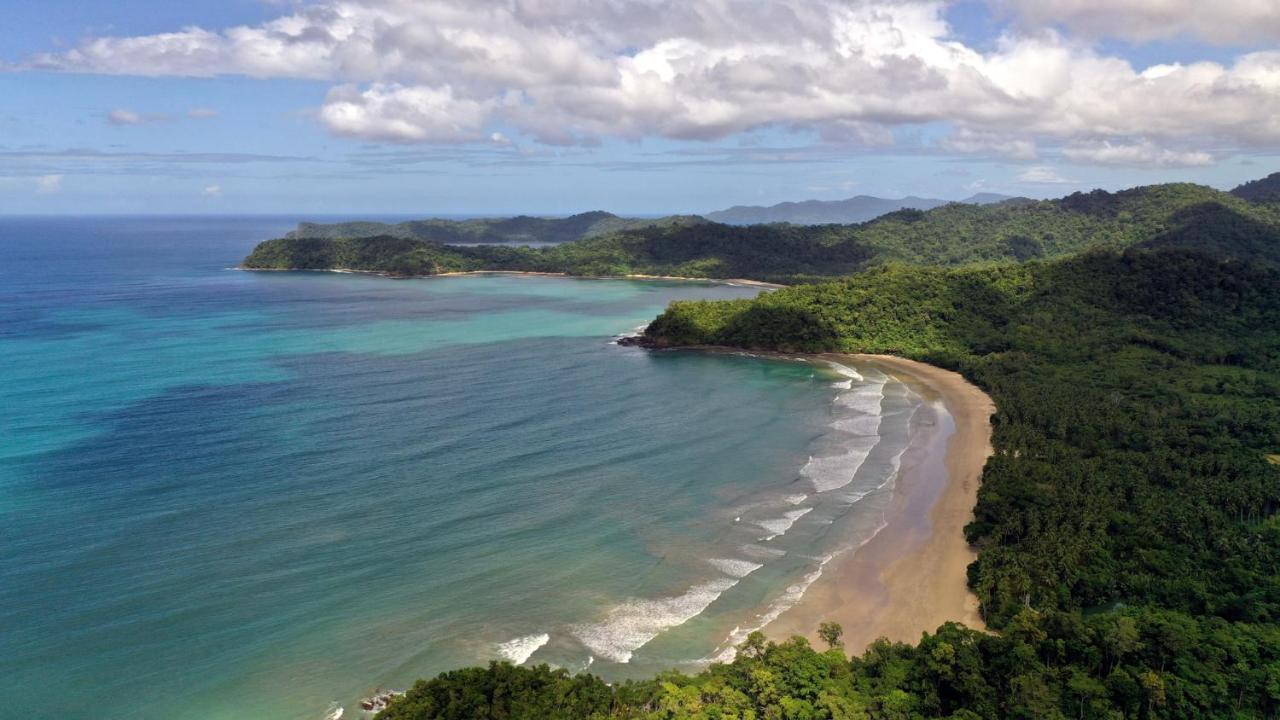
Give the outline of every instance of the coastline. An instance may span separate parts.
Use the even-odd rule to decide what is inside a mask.
[[[867,362],[911,385],[920,395],[944,408],[933,427],[921,427],[905,455],[891,505],[885,514],[883,528],[863,545],[835,556],[799,602],[765,627],[764,632],[776,641],[795,635],[806,636],[819,647],[816,629],[823,620],[842,624],[846,651],[857,656],[878,638],[913,643],[949,620],[977,629],[984,629],[976,597],[967,588],[967,567],[977,555],[964,539],[963,528],[972,519],[982,467],[992,452],[990,416],[995,407],[987,395],[954,372],[893,356],[824,354],[817,359]]]
[[[935,408],[936,422],[915,429],[880,529],[863,544],[834,555],[797,602],[761,629],[776,641],[796,635],[806,636],[818,647],[817,628],[825,620],[842,624],[846,651],[856,656],[878,638],[913,643],[945,622],[954,621],[975,629],[984,629],[977,598],[967,588],[967,568],[977,555],[964,539],[963,528],[972,519],[982,467],[992,453],[990,416],[995,412],[991,398],[956,373],[919,362],[886,355],[824,353],[816,355],[752,352],[761,355],[802,356],[819,361],[869,363],[909,385]],[[592,279],[622,279],[701,282],[775,289],[784,285],[741,279],[717,279],[651,275],[583,276],[533,271],[482,270],[415,276],[421,278],[477,275],[520,275]],[[686,349],[716,352],[743,352],[734,348],[694,347]],[[386,274],[338,268],[313,271],[345,273]],[[618,343],[645,345],[641,337]]]
[[[251,272],[325,272],[343,274],[364,274],[396,279],[427,279],[441,277],[474,276],[481,275],[506,275],[560,277],[577,279],[610,280],[628,279],[633,280],[678,281],[733,285],[773,290],[787,287],[786,285],[742,278],[707,278],[676,276],[639,274],[615,275],[573,275],[561,272],[521,271],[511,270],[483,270],[450,272],[427,275],[415,275],[397,276],[380,271],[343,268],[254,268],[238,266],[229,269]]]
[[[490,270],[478,270],[443,273],[423,277],[436,277],[482,275],[521,275],[558,277],[601,280],[615,280],[619,279],[642,280],[681,281],[736,285],[769,289],[782,289],[786,285],[742,278],[705,278],[681,276],[637,274],[615,275],[574,275],[560,272]]]

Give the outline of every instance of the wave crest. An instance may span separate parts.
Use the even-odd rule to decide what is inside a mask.
[[[504,658],[517,665],[523,664],[540,648],[549,642],[550,636],[546,632],[518,637],[498,645],[498,652]]]

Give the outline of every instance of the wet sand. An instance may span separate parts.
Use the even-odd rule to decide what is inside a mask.
[[[740,278],[703,278],[679,276],[635,274],[590,276],[574,275],[558,272],[520,271],[498,270],[477,270],[440,273],[435,275],[421,277],[437,277],[479,275],[520,275],[560,277],[584,279],[622,279],[645,280],[680,281],[736,285],[766,289],[780,289],[787,286],[780,284]]]
[[[908,384],[939,409],[932,426],[922,426],[904,456],[893,502],[885,513],[883,529],[862,547],[849,550],[833,558],[802,600],[764,629],[774,640],[802,634],[817,643],[816,630],[821,621],[835,621],[843,625],[846,650],[858,655],[880,636],[894,641],[915,642],[948,620],[983,629],[976,598],[966,587],[966,568],[977,555],[964,539],[963,528],[972,518],[982,467],[992,452],[990,416],[995,410],[990,398],[958,374],[921,363],[888,356],[859,355],[849,356],[829,355],[824,359],[868,362]]]
[[[734,285],[772,290],[784,288],[786,285],[742,278],[704,278],[677,276],[636,274],[591,276],[573,275],[561,272],[520,271],[512,270],[484,270],[445,272],[427,275],[416,275],[394,276],[382,271],[341,268],[255,268],[239,266],[227,269],[254,272],[327,272],[343,274],[364,274],[397,279],[425,279],[443,277],[494,275],[540,276],[600,280],[615,280],[620,279],[643,280],[678,281]]]

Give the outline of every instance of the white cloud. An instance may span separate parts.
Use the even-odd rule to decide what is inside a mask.
[[[1048,166],[1035,166],[1025,170],[1017,176],[1017,180],[1024,183],[1043,184],[1067,184],[1073,181],[1063,177],[1053,168]]]
[[[1280,4],[1273,0],[992,0],[994,4],[1016,14],[1023,23],[1036,28],[1051,24],[1060,24],[1095,37],[1114,37],[1142,41],[1181,36],[1200,38],[1211,42],[1227,44],[1280,41]]]
[[[125,109],[116,109],[111,111],[107,115],[107,120],[110,124],[117,125],[140,125],[147,121],[138,113]]]
[[[223,191],[220,185],[210,185],[203,189],[200,194],[205,197],[222,197]]]
[[[162,113],[143,114],[127,109],[120,108],[108,112],[106,118],[108,123],[119,126],[135,126],[156,123],[167,122],[171,120],[170,116]]]
[[[989,153],[1017,160],[1034,160],[1039,156],[1035,142],[1026,138],[1021,138],[1005,133],[985,132],[962,126],[939,143],[946,150],[963,153]]]
[[[55,194],[61,191],[64,176],[60,174],[47,174],[49,175],[38,176],[35,181],[36,192],[40,194]]]
[[[549,144],[592,143],[603,137],[713,139],[764,126],[811,129],[827,139],[875,144],[892,142],[892,127],[945,121],[960,129],[941,145],[956,152],[988,152],[1024,160],[1036,157],[1037,143],[1204,139],[1218,146],[1280,146],[1280,50],[1245,54],[1231,63],[1168,64],[1142,69],[1051,30],[1006,35],[987,51],[969,47],[952,36],[944,17],[944,0],[620,0],[604,3],[593,0],[321,0],[268,23],[216,32],[198,28],[157,35],[89,40],[73,50],[33,57],[27,67],[116,74],[315,78],[335,83],[316,117],[335,134],[405,143],[483,143],[498,126]],[[1098,2],[1009,0],[1009,5],[1031,21],[1083,19]],[[1130,10],[1163,7],[1167,0],[1121,0],[1115,18]],[[1062,15],[1036,20],[1047,6],[1066,8]],[[1243,1],[1219,0],[1234,9],[1245,8]]]
[[[207,108],[193,108],[187,112],[187,117],[194,119],[210,119],[218,116],[219,114],[216,110]]]
[[[492,135],[483,131],[493,108],[493,100],[475,101],[455,97],[451,87],[435,88],[376,84],[364,91],[348,84],[330,90],[320,114],[322,120],[335,134],[405,143],[419,142],[450,143],[473,142]]]
[[[1165,167],[1199,167],[1212,165],[1215,161],[1213,155],[1204,151],[1179,151],[1160,147],[1147,140],[1132,143],[1114,143],[1107,141],[1069,146],[1063,150],[1063,154],[1072,161],[1103,165]]]

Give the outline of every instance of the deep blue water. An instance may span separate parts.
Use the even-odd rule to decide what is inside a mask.
[[[0,527],[0,690],[9,712],[32,697],[29,716],[88,718],[319,718],[333,700],[349,707],[376,685],[404,687],[417,677],[498,657],[591,669],[613,678],[647,673],[708,658],[813,573],[850,508],[889,479],[900,455],[912,401],[903,387],[882,378],[833,387],[841,378],[813,364],[694,353],[653,353],[612,345],[611,338],[650,319],[673,299],[747,297],[758,291],[721,285],[500,276],[398,280],[324,273],[252,273],[230,270],[258,241],[288,231],[294,218],[0,218]]]

